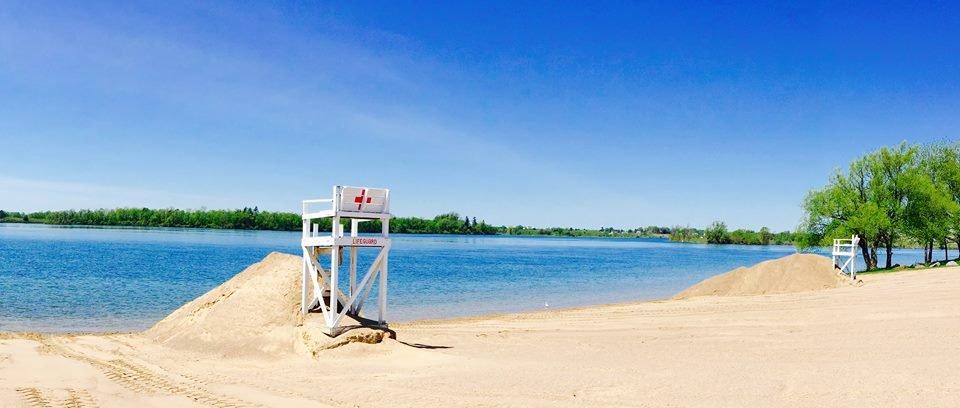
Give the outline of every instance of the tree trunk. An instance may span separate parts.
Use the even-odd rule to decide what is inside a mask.
[[[944,260],[947,261],[949,260],[948,247],[946,242],[944,241],[943,245],[944,255],[945,256]]]
[[[872,264],[871,265],[869,252],[867,241],[861,237],[859,244],[863,257],[866,270],[870,270],[874,268]]]
[[[888,237],[886,240],[886,268],[891,268],[892,264],[893,246],[893,242],[892,237]]]
[[[878,243],[874,242],[871,246],[870,251],[870,255],[872,268],[877,268],[878,266],[878,259],[877,255]]]

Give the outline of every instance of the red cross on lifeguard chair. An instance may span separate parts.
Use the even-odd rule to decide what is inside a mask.
[[[334,186],[332,199],[304,200],[302,206],[303,229],[301,243],[303,251],[303,268],[301,310],[304,315],[318,309],[323,313],[327,334],[334,336],[338,334],[338,327],[344,316],[348,314],[359,318],[364,303],[379,276],[378,299],[379,304],[378,323],[385,326],[387,288],[388,258],[391,242],[389,236],[389,189],[342,186]],[[357,252],[360,247],[381,248],[379,253],[364,276],[357,283]],[[346,294],[338,287],[339,271],[343,247],[349,247],[349,286]],[[381,220],[381,232],[379,236],[358,236],[358,223],[372,220]],[[331,233],[321,235],[316,219],[331,218]],[[330,266],[329,271],[320,266],[319,255],[330,254]],[[345,218],[351,220],[350,236],[345,237],[341,221]],[[330,202],[332,208],[315,211],[310,210],[311,205]]]

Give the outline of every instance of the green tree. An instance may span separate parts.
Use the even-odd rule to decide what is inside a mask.
[[[801,225],[793,234],[793,243],[798,253],[799,252],[806,252],[819,245],[822,237],[816,234],[816,232],[802,226]]]
[[[960,141],[949,144],[938,144],[930,147],[929,160],[922,160],[924,166],[928,167],[924,170],[930,173],[934,183],[940,185],[955,204],[960,205]],[[954,241],[960,251],[960,208],[950,215],[948,239]]]
[[[890,222],[888,226],[879,231],[879,237],[886,250],[886,267],[891,268],[894,243],[905,229],[907,207],[917,187],[916,181],[924,179],[915,176],[918,169],[918,147],[902,143],[894,148],[882,148],[877,152],[867,156],[869,164],[874,175],[871,181],[874,185],[870,188],[874,195],[873,199],[884,213]]]
[[[671,241],[680,242],[693,242],[695,239],[697,234],[695,233],[694,229],[689,227],[676,226],[671,229],[670,237],[669,237]]]
[[[758,233],[750,230],[742,229],[738,229],[729,233],[729,243],[743,245],[760,245],[760,239]]]
[[[769,245],[774,236],[767,227],[762,227],[758,233],[760,242],[760,245]]]
[[[847,173],[836,172],[826,187],[809,192],[803,204],[806,215],[802,228],[805,238],[816,237],[821,239],[820,244],[828,245],[829,241],[835,238],[845,238],[855,234],[860,237],[859,245],[867,269],[874,269],[877,265],[876,251],[881,239],[881,232],[890,228],[891,222],[886,213],[882,211],[875,201],[878,195],[872,191],[879,186],[873,182],[875,166],[872,166],[871,157],[867,156],[852,162]]]
[[[924,261],[930,263],[933,259],[934,244],[941,244],[945,249],[949,239],[955,239],[956,223],[960,209],[954,190],[960,183],[960,161],[953,147],[942,145],[933,145],[922,150],[920,154],[919,167],[909,173],[909,185],[907,206],[904,215],[904,230],[906,234],[924,246]]]
[[[937,154],[903,143],[893,148],[884,147],[852,162],[847,173],[837,172],[825,188],[810,192],[804,203],[806,218],[803,227],[805,235],[821,237],[821,244],[828,244],[831,239],[848,237],[854,234],[859,235],[861,252],[868,270],[878,267],[877,248],[884,248],[886,252],[886,267],[892,267],[893,246],[903,237],[913,238],[924,244],[929,254],[932,242],[946,241],[950,216],[958,211],[950,203],[945,183],[936,181],[935,171]]]
[[[730,237],[725,223],[721,221],[715,221],[706,229],[704,234],[706,239],[706,242],[712,244],[726,244],[731,242]]]

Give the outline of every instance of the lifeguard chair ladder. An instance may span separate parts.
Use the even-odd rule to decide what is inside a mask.
[[[304,315],[318,309],[323,315],[327,335],[339,335],[339,326],[344,316],[348,314],[358,318],[375,281],[379,277],[378,299],[379,309],[377,322],[382,326],[386,324],[386,313],[388,258],[391,242],[389,235],[389,189],[343,186],[333,186],[333,198],[306,200],[302,201],[302,214],[303,226],[301,244],[303,252],[301,311]],[[381,248],[379,253],[361,280],[357,283],[357,252],[359,247],[370,247]],[[338,286],[343,247],[349,247],[349,283],[348,290],[345,294]],[[379,219],[382,227],[380,236],[358,236],[358,223]],[[331,232],[321,234],[317,220],[331,217]],[[327,252],[330,256],[329,270],[323,269],[318,257]],[[350,235],[345,238],[341,219],[351,219]],[[314,210],[316,204],[332,204],[328,209]]]
[[[832,256],[833,262],[836,268],[842,273],[850,276],[851,280],[856,280],[856,275],[855,260],[857,255],[856,252],[860,239],[857,235],[853,235],[850,239],[834,239],[833,243]],[[842,264],[837,261],[843,261]]]

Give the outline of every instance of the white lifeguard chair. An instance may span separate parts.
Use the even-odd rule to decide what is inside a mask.
[[[848,275],[852,280],[856,280],[856,275],[855,260],[857,256],[856,251],[860,239],[857,235],[853,235],[850,239],[834,239],[833,243],[832,256],[833,262],[836,268],[842,273]]]
[[[389,235],[389,189],[342,186],[333,186],[333,198],[302,201],[302,214],[303,226],[301,244],[303,251],[303,265],[301,311],[305,315],[318,309],[323,315],[327,335],[335,336],[339,334],[339,326],[344,316],[348,314],[360,321],[360,313],[375,281],[379,277],[378,299],[379,309],[377,321],[380,326],[386,326],[388,259],[391,242]],[[381,248],[379,253],[361,280],[357,283],[357,252],[360,247]],[[349,247],[349,281],[348,290],[345,294],[338,286],[343,247]],[[372,220],[381,220],[381,236],[358,236],[358,223]],[[331,218],[331,232],[321,234],[316,219]],[[323,268],[319,260],[319,255],[328,253],[330,257],[329,271]],[[350,235],[345,237],[341,222],[343,218],[350,219]],[[325,209],[313,209],[318,204],[332,204]]]

